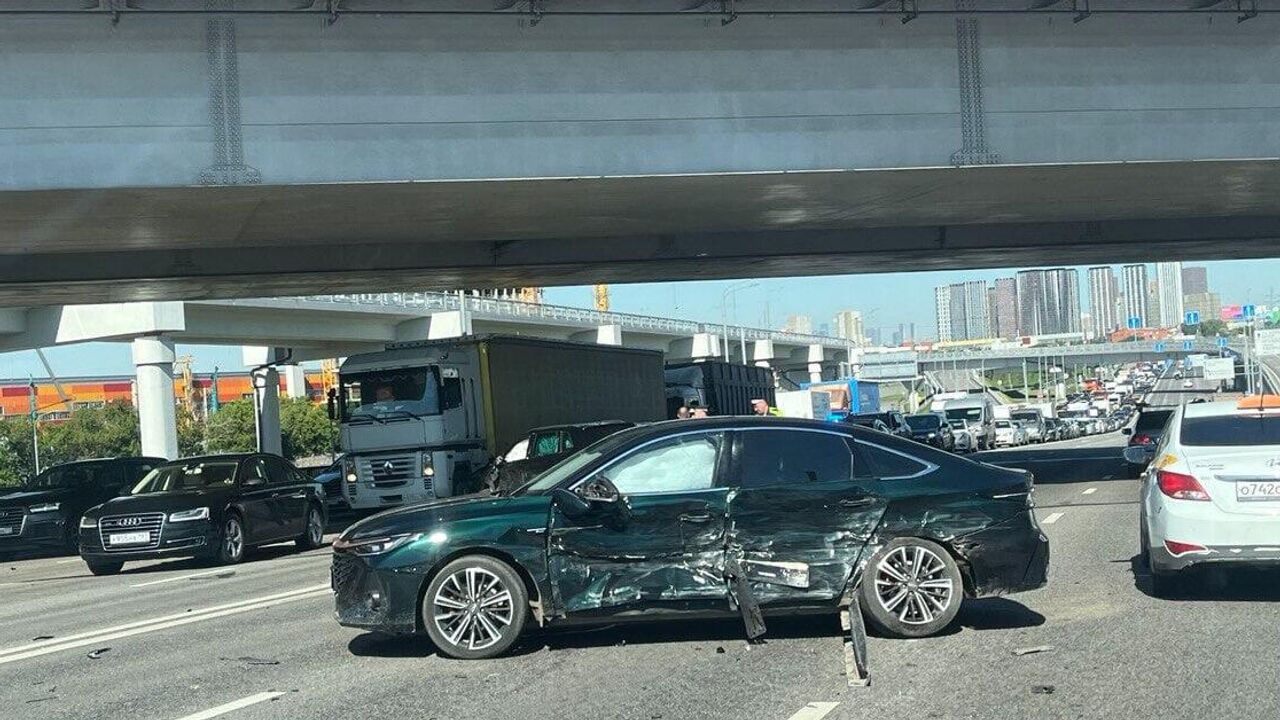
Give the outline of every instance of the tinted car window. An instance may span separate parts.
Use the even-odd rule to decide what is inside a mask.
[[[919,431],[935,430],[941,427],[941,418],[936,415],[912,415],[905,418],[907,424],[912,430]]]
[[[853,475],[853,463],[849,447],[843,437],[828,433],[794,430],[743,431],[740,482],[742,488],[840,481],[850,480]]]
[[[913,476],[926,470],[928,466],[921,462],[908,457],[877,446],[864,443],[858,443],[870,467],[871,475],[882,478],[889,478]]]
[[[292,469],[286,462],[279,458],[272,457],[268,457],[263,459],[266,465],[269,481],[273,484],[291,484],[298,481]]]
[[[642,448],[604,469],[603,474],[624,494],[692,491],[710,488],[714,485],[717,461],[723,441],[723,433],[714,432],[682,435],[662,440]]]
[[[567,452],[575,448],[572,434],[566,431],[561,433],[562,446],[562,450]]]
[[[1191,446],[1233,446],[1280,445],[1280,416],[1270,415],[1247,414],[1247,415],[1184,418],[1181,424],[1179,438],[1182,445]]]
[[[1144,431],[1162,430],[1164,428],[1172,414],[1172,410],[1160,410],[1156,411],[1148,411],[1140,413],[1135,424],[1135,430]]]
[[[268,477],[264,463],[262,458],[252,458],[245,461],[241,470],[241,481],[257,478],[267,482]]]

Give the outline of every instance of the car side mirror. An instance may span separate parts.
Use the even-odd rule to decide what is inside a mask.
[[[578,519],[588,516],[592,509],[591,505],[587,500],[575,493],[562,488],[552,490],[552,501],[567,518]]]
[[[1132,428],[1128,427],[1124,427],[1121,431],[1123,435],[1131,435],[1133,432]]]
[[[1123,456],[1126,462],[1134,465],[1147,466],[1153,459],[1155,454],[1155,450],[1153,446],[1129,446],[1123,452]]]

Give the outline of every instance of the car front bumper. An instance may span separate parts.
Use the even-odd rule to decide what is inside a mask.
[[[28,514],[18,526],[19,533],[0,536],[0,553],[15,553],[66,547],[68,542],[67,525],[68,520],[57,512]]]
[[[187,523],[169,523],[163,527],[157,544],[153,547],[124,548],[108,550],[104,548],[97,528],[81,528],[79,554],[88,561],[115,562],[182,557],[208,557],[216,552],[220,536],[212,524],[206,521],[196,521]]]
[[[335,620],[343,626],[395,634],[412,634],[418,630],[419,596],[424,577],[416,572],[400,569],[392,571],[374,568],[366,558],[343,552],[333,552],[330,578],[335,600]]]

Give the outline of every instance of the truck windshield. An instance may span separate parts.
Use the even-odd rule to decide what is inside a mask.
[[[343,419],[370,418],[392,414],[407,414],[415,416],[440,414],[439,387],[439,372],[436,366],[423,367],[344,374],[341,379]]]
[[[945,410],[946,416],[949,420],[980,421],[983,416],[983,407],[977,405],[976,407],[952,408]]]

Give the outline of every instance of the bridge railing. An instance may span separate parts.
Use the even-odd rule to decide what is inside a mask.
[[[1216,354],[1219,349],[1214,339],[1195,339],[1190,349],[1185,349],[1182,340],[1165,341],[1166,347],[1161,351],[1155,351],[1155,341],[1108,343],[1094,343],[1071,345],[1028,346],[1022,347],[959,351],[936,351],[919,354],[920,362],[931,363],[978,361],[987,358],[1052,358],[1066,356],[1120,354],[1176,354],[1199,353]]]

